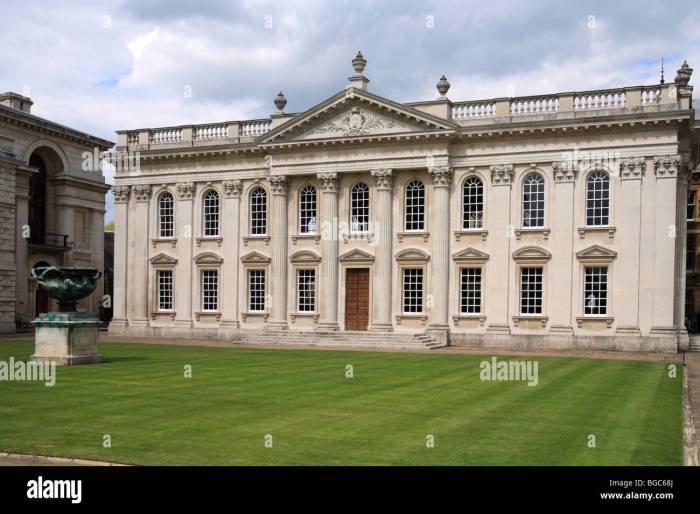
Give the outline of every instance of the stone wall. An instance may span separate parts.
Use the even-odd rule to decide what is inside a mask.
[[[0,333],[14,332],[15,326],[15,297],[16,292],[15,237],[15,164],[4,160],[0,157]]]

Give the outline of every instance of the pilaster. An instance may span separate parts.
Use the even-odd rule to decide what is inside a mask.
[[[337,188],[338,178],[336,173],[320,173],[316,176],[321,182],[320,220],[321,224],[321,251],[320,278],[321,292],[319,306],[320,315],[319,328],[325,330],[339,330],[338,315],[338,232],[337,228],[338,212],[338,196]]]
[[[450,248],[450,186],[454,170],[447,166],[436,166],[428,169],[433,181],[432,210],[432,227],[431,231],[432,247],[431,265],[432,269],[432,291],[433,305],[430,314],[429,330],[448,331],[448,310],[450,291],[449,282]]]
[[[376,221],[377,227],[375,266],[373,285],[373,317],[371,321],[372,330],[383,331],[390,331],[394,329],[391,318],[392,304],[392,271],[393,267],[392,246],[392,236],[393,232],[392,219],[392,196],[393,178],[391,169],[373,169],[370,174],[376,179],[377,205]]]
[[[281,175],[267,177],[272,191],[271,211],[270,238],[272,255],[270,268],[271,272],[269,292],[271,296],[271,303],[270,320],[268,326],[272,329],[288,329],[287,316],[287,299],[288,247],[287,193],[288,185],[287,177]]]
[[[228,180],[223,182],[224,195],[223,208],[223,249],[224,253],[222,286],[223,301],[222,320],[220,326],[224,328],[239,328],[239,309],[238,298],[240,261],[239,263],[240,202],[241,180]]]

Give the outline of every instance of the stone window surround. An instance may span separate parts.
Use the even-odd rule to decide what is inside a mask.
[[[605,322],[607,328],[611,328],[614,322],[614,262],[617,256],[616,252],[600,245],[595,244],[576,252],[576,256],[578,263],[578,293],[574,305],[575,311],[580,314],[575,318],[579,328],[586,328],[586,324],[590,322],[598,323]],[[607,311],[605,315],[601,315],[585,314],[583,294],[585,290],[585,268],[593,266],[603,266],[607,267],[607,281],[608,285],[607,296]]]
[[[548,295],[549,281],[547,265],[551,257],[551,253],[547,250],[539,246],[533,245],[526,245],[515,250],[511,256],[515,264],[515,270],[511,285],[513,293],[513,314],[512,319],[514,327],[518,327],[521,321],[540,321],[542,328],[545,328],[549,320],[548,311]],[[542,268],[542,310],[541,314],[522,314],[520,302],[521,288],[521,268],[538,267]]]
[[[171,321],[175,319],[176,313],[175,307],[177,304],[178,288],[176,287],[177,281],[177,275],[176,271],[178,260],[163,253],[160,253],[150,258],[149,262],[151,271],[151,277],[149,281],[150,287],[150,292],[149,296],[150,302],[149,316],[152,321],[164,316],[169,317]],[[158,271],[171,271],[173,276],[173,282],[172,301],[173,309],[167,310],[161,310],[158,308],[159,304],[158,299]]]
[[[580,175],[582,193],[577,196],[577,201],[581,202],[580,206],[575,207],[576,216],[579,220],[577,230],[580,238],[584,240],[588,234],[600,234],[607,233],[610,240],[613,240],[616,232],[615,219],[615,195],[616,191],[615,174],[606,166],[600,163],[595,163],[588,168],[585,172]],[[587,182],[589,175],[596,171],[603,171],[607,173],[609,177],[609,212],[607,225],[587,225]]]
[[[196,301],[192,303],[198,307],[194,313],[196,321],[220,321],[222,309],[221,310],[222,292],[224,285],[222,272],[223,262],[223,258],[212,252],[203,252],[194,257],[193,261],[195,266],[195,276],[192,282],[193,297]],[[203,301],[202,282],[202,271],[217,271],[217,310],[204,310],[202,305]]]
[[[174,188],[169,185],[163,185],[156,190],[152,196],[153,201],[152,206],[151,219],[153,220],[151,233],[155,236],[151,240],[154,249],[159,243],[169,243],[171,247],[175,247],[177,243],[177,226],[178,196]],[[173,199],[173,237],[160,237],[160,198],[164,193],[169,193]]]
[[[265,271],[265,292],[267,297],[269,291],[270,269],[271,257],[255,251],[253,251],[241,257],[242,272],[241,277],[242,284],[239,288],[239,303],[242,307],[240,314],[241,321],[247,322],[248,318],[261,319],[266,323],[270,315],[270,306],[268,303],[264,311],[249,311],[249,270],[261,270]]]
[[[290,236],[295,244],[298,239],[309,239],[313,240],[320,239],[320,201],[319,188],[313,176],[301,176],[302,182],[299,186],[295,188],[292,200],[295,223],[294,221],[295,233]],[[316,220],[317,226],[315,232],[301,232],[301,194],[304,188],[310,186],[315,189],[316,201]]]
[[[296,318],[303,317],[308,317],[313,318],[314,323],[318,323],[320,313],[319,310],[320,274],[319,265],[322,259],[318,255],[310,251],[305,250],[301,250],[289,257],[290,263],[289,273],[292,287],[289,289],[292,293],[292,301],[289,305],[293,306],[289,313],[291,323],[296,323]],[[300,270],[315,270],[315,311],[298,311],[298,291],[297,272]]]
[[[456,292],[450,302],[453,314],[452,319],[455,327],[459,327],[459,322],[463,320],[478,320],[480,325],[483,326],[487,318],[486,313],[486,297],[488,289],[485,286],[485,280],[487,273],[487,263],[489,255],[472,247],[468,247],[457,252],[452,255],[452,260],[454,264],[452,274],[452,283],[457,285]],[[479,313],[474,313],[466,314],[461,312],[461,270],[464,268],[481,268],[481,308]]]
[[[394,185],[395,191],[399,193],[399,214],[400,223],[397,224],[397,234],[399,242],[402,242],[403,238],[407,236],[418,236],[423,237],[424,242],[428,240],[430,228],[430,205],[432,200],[431,195],[432,188],[428,187],[430,183],[426,182],[426,177],[421,177],[418,173],[414,172],[403,176],[400,180],[394,179]],[[423,184],[423,224],[424,226],[422,230],[406,230],[407,215],[406,208],[406,198],[407,188],[414,180]]]
[[[401,325],[402,320],[407,320],[416,319],[421,321],[421,325],[427,325],[428,317],[428,313],[425,302],[431,286],[431,278],[428,272],[428,263],[431,257],[420,249],[414,248],[408,248],[397,253],[394,259],[396,264],[397,282],[398,294],[396,295],[398,304],[395,308],[394,312],[399,313],[395,315],[396,324]],[[408,268],[419,268],[423,270],[423,311],[420,313],[404,313],[403,308],[403,270]]]
[[[471,167],[454,179],[456,186],[454,193],[459,197],[457,202],[459,206],[455,216],[455,229],[454,231],[456,240],[459,241],[461,235],[482,234],[482,240],[485,240],[488,233],[487,219],[488,211],[488,206],[489,182],[485,176],[474,167]],[[463,226],[464,200],[463,193],[464,184],[468,178],[475,177],[481,181],[482,185],[482,228],[464,229]]]
[[[540,167],[535,164],[531,164],[530,166],[520,171],[515,171],[517,177],[517,208],[516,213],[517,219],[515,224],[516,228],[516,238],[518,235],[518,231],[534,233],[539,232],[546,232],[545,237],[548,236],[550,216],[550,180],[546,172]],[[544,200],[543,225],[536,227],[525,227],[523,218],[524,204],[523,196],[524,192],[524,182],[526,178],[533,174],[539,174],[544,180]]]
[[[226,216],[224,212],[224,195],[222,191],[211,182],[207,182],[203,184],[195,184],[199,190],[193,198],[194,204],[193,211],[195,217],[194,224],[197,228],[197,235],[195,239],[197,246],[201,246],[202,242],[209,241],[217,242],[217,246],[221,247],[225,230],[225,222]],[[218,235],[214,236],[204,236],[204,197],[209,191],[213,191],[217,193],[219,198],[218,217]]]

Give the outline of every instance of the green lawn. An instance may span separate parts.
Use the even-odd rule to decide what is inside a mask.
[[[144,464],[245,465],[681,465],[682,369],[678,364],[678,378],[668,378],[668,363],[656,362],[532,357],[539,361],[539,386],[529,387],[523,382],[488,382],[479,380],[479,364],[485,357],[463,355],[192,347],[118,343],[101,345],[105,364],[58,368],[55,387],[35,382],[0,382],[0,451],[76,457]],[[29,358],[33,348],[28,342],[0,342],[0,360]],[[102,447],[103,434],[111,435],[112,448]],[[426,448],[426,434],[434,435],[435,448]],[[184,365],[192,365],[193,378],[184,378]],[[345,378],[345,366],[354,366],[354,378]],[[588,434],[596,435],[596,448],[588,448]],[[264,437],[272,434],[273,448],[265,448]]]

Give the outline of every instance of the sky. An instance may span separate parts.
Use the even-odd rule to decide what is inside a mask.
[[[3,24],[0,34],[0,91],[14,91],[33,98],[32,113],[115,142],[117,130],[268,117],[274,110],[273,98],[281,89],[288,100],[286,112],[302,112],[344,88],[352,71],[350,62],[359,49],[368,61],[364,74],[370,79],[369,90],[401,103],[436,98],[435,82],[445,73],[452,86],[447,96],[454,101],[659,83],[661,57],[665,57],[666,81],[672,81],[683,59],[700,70],[700,1],[570,1],[552,0],[511,1],[311,0],[262,1],[190,0],[34,0],[27,2],[0,0]],[[106,222],[114,217],[110,192]]]

